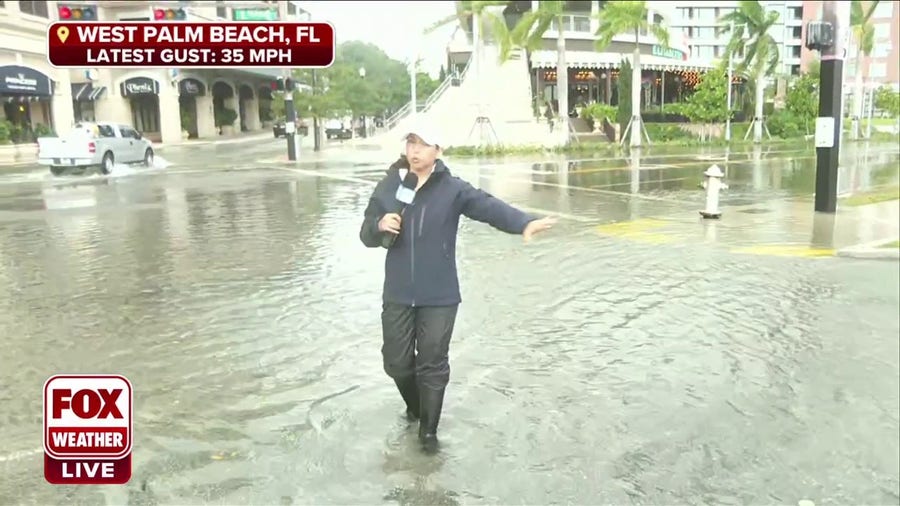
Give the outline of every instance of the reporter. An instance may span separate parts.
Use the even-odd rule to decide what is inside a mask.
[[[394,381],[407,406],[407,415],[410,420],[419,419],[419,439],[427,452],[434,452],[438,447],[437,433],[446,387],[449,381],[449,346],[459,305],[461,301],[455,256],[456,240],[460,215],[480,221],[508,234],[521,234],[526,241],[553,226],[555,219],[533,217],[454,176],[440,158],[441,143],[435,132],[423,125],[408,131],[404,156],[392,165],[371,195],[360,231],[360,238],[365,247],[380,247],[386,233],[398,236],[386,254],[383,290],[382,328],[383,340],[382,351],[384,370]],[[399,212],[394,192],[409,170],[419,176],[414,201]]]

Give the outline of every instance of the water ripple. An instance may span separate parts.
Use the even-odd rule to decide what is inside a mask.
[[[438,458],[423,457],[415,449],[415,434],[401,418],[401,403],[381,365],[379,312],[383,251],[362,248],[357,233],[369,186],[260,171],[235,171],[226,177],[189,174],[130,176],[89,190],[97,205],[57,211],[25,210],[21,219],[0,221],[0,323],[7,351],[0,356],[0,434],[5,442],[0,502],[321,504],[394,502],[439,504],[572,503],[708,504],[793,503],[808,497],[819,503],[898,503],[898,321],[884,315],[897,314],[897,271],[889,265],[734,256],[699,245],[651,245],[598,236],[582,222],[562,222],[550,237],[527,245],[469,220],[461,224],[458,251],[463,300],[451,353],[453,376],[442,423],[445,449]],[[40,428],[40,384],[53,372],[123,372],[135,384],[135,477],[127,487],[101,491],[43,485],[34,440]],[[630,212],[617,199],[566,195],[568,212],[615,208],[616,216]],[[535,190],[537,207],[559,195]]]

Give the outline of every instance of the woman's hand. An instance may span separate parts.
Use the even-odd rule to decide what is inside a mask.
[[[533,237],[535,235],[550,229],[557,222],[556,218],[550,217],[545,217],[540,219],[534,220],[528,223],[522,234],[525,242],[529,242]]]

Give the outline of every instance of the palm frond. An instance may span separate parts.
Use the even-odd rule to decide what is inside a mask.
[[[423,32],[423,34],[427,35],[448,24],[458,21],[459,17],[458,14],[453,14],[444,17],[433,23],[426,28]]]
[[[670,35],[668,30],[666,27],[656,24],[650,24],[649,30],[655,37],[659,43],[663,48],[668,49],[670,42]]]
[[[767,56],[765,64],[765,73],[768,75],[774,73],[780,62],[780,54],[776,43],[771,36],[767,35],[766,40]]]
[[[510,33],[511,39],[515,44],[523,46],[527,44],[527,41],[533,29],[538,21],[538,15],[536,11],[528,11],[521,17]]]
[[[501,63],[507,61],[513,48],[513,41],[509,30],[503,17],[488,11],[481,13],[482,26],[486,29],[482,33],[490,33],[492,38],[499,45],[499,60]]]
[[[537,24],[529,36],[526,42],[526,47],[530,49],[535,49],[543,46],[543,36],[550,28],[554,19],[553,16],[546,14],[540,14],[537,19]]]
[[[871,23],[867,23],[862,26],[862,32],[859,40],[859,47],[863,54],[869,56],[874,49],[875,35],[875,27]]]

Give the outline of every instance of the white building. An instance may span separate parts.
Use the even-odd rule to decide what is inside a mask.
[[[682,0],[665,2],[675,10],[671,25],[673,32],[678,31],[688,39],[689,50],[692,57],[705,62],[713,62],[723,57],[730,38],[728,31],[718,34],[716,28],[722,26],[720,18],[738,7],[738,1],[725,1],[711,2]],[[778,45],[780,65],[776,73],[783,75],[798,75],[801,70],[801,54],[803,47],[803,0],[766,1],[759,2],[769,11],[773,11],[779,14],[778,22],[770,29],[770,34]]]

